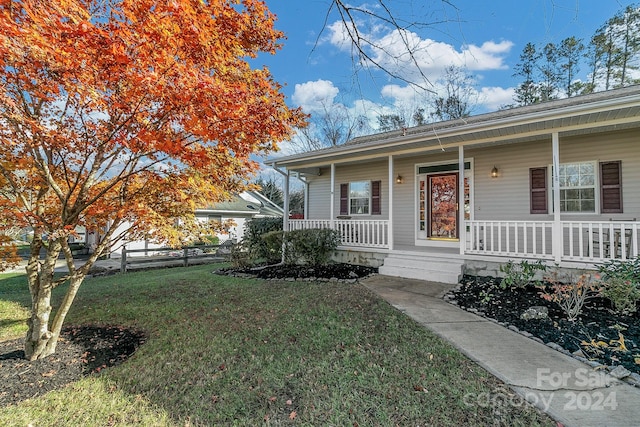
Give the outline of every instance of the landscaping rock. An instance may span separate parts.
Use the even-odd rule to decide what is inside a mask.
[[[520,318],[524,320],[533,320],[548,319],[548,308],[544,306],[532,306],[525,311],[521,314]]]
[[[631,372],[622,366],[616,366],[609,374],[613,377],[618,379],[622,379],[627,377],[632,374],[631,373]]]
[[[640,374],[634,373],[632,373],[625,379],[634,385],[636,386],[640,386]]]

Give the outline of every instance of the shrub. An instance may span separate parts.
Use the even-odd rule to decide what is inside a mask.
[[[504,290],[507,286],[510,287],[523,288],[533,280],[537,271],[545,272],[547,268],[545,264],[540,260],[530,263],[526,260],[524,260],[519,263],[509,260],[508,262],[500,266],[500,271],[504,273],[505,275],[499,286]]]
[[[540,294],[543,299],[556,303],[565,313],[569,321],[575,321],[580,314],[586,300],[600,295],[600,284],[596,277],[592,274],[584,273],[576,278],[572,275],[568,276],[565,282],[560,280],[556,269],[551,275],[544,278],[550,284],[537,286],[542,290]]]
[[[243,269],[249,267],[251,264],[249,251],[244,243],[240,242],[231,246],[229,256],[229,260],[233,268],[238,269]]]
[[[275,230],[262,235],[262,239],[264,244],[262,245],[263,257],[266,258],[268,263],[273,263],[281,261],[282,257],[282,249],[284,232],[281,230]]]
[[[598,267],[598,271],[602,274],[602,286],[601,295],[611,301],[614,311],[623,314],[629,314],[635,312],[637,308],[636,305],[640,298],[640,256],[632,260],[611,260]]]
[[[640,283],[640,257],[635,258],[635,259],[623,261],[624,260],[611,260],[598,267],[598,271],[602,274],[604,280],[615,278],[629,280],[635,283]]]
[[[245,226],[245,231],[243,241],[252,258],[256,259],[261,258],[269,259],[269,249],[267,248],[267,244],[262,238],[263,235],[273,231],[282,231],[282,218],[264,217],[266,218],[254,218],[248,221]]]
[[[618,313],[627,315],[636,311],[638,301],[640,301],[640,289],[637,283],[634,283],[633,281],[617,277],[603,279],[602,286],[601,295],[611,301],[614,310]]]
[[[287,233],[285,238],[287,243],[286,250],[286,261],[289,263],[299,263],[317,266],[325,265],[329,263],[332,255],[340,243],[340,234],[337,230],[327,229],[305,229],[303,230],[295,230]]]

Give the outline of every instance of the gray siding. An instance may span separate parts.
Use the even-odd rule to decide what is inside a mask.
[[[549,166],[552,162],[551,134],[537,141],[524,143],[465,149],[465,159],[472,159],[473,199],[474,206],[473,220],[553,220],[553,214],[530,214],[529,168]],[[562,215],[562,220],[577,220],[640,219],[640,138],[635,131],[622,131],[611,133],[602,133],[576,137],[560,137],[560,163],[588,161],[622,161],[623,204],[624,214],[600,214]],[[388,219],[389,198],[388,159],[382,159],[354,164],[336,165],[334,197],[334,212],[330,214],[330,168],[322,168],[320,176],[309,178],[309,219],[330,219],[339,215],[340,199],[340,183],[364,180],[382,180],[382,191],[381,195],[382,215],[357,216],[358,219]],[[403,184],[394,184],[394,241],[396,245],[413,245],[415,241],[416,215],[416,165],[439,162],[458,163],[457,151],[435,154],[394,157],[394,179],[399,173],[403,178]],[[495,165],[499,170],[499,178],[491,178],[490,172]]]
[[[552,162],[551,147],[551,138],[532,143],[507,145],[474,150],[465,150],[465,156],[474,158],[475,206],[474,213],[475,219],[482,220],[553,220],[553,214],[530,214],[529,168],[549,166]],[[584,214],[562,215],[562,220],[599,220],[640,218],[640,141],[636,132],[624,132],[574,137],[559,137],[560,163],[592,161],[601,161],[622,160],[623,204],[624,214]],[[490,178],[490,172],[494,165],[499,169],[499,178]],[[549,197],[551,197],[551,190],[549,181]]]
[[[353,217],[359,219],[386,220],[389,218],[389,202],[388,163],[386,159],[383,161],[378,161],[345,165],[336,165],[334,196],[334,211],[332,215],[330,212],[330,204],[331,198],[330,194],[331,172],[330,168],[322,168],[320,176],[309,179],[309,219],[330,219],[340,215],[340,184],[358,181],[381,181],[381,206],[382,210],[381,215],[358,215]]]

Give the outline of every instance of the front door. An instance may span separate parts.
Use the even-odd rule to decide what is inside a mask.
[[[418,237],[423,239],[446,240],[455,240],[459,238],[458,221],[458,172],[423,175],[419,177],[418,222]]]

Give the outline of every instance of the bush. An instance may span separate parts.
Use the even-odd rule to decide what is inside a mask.
[[[249,267],[251,264],[249,251],[243,242],[241,242],[231,246],[230,250],[229,259],[233,268],[236,269],[243,269]]]
[[[601,295],[611,301],[614,311],[623,315],[627,315],[635,312],[637,308],[636,306],[638,301],[640,301],[640,289],[637,283],[621,278],[610,278],[602,282],[602,286]]]
[[[262,247],[262,257],[266,259],[268,263],[273,263],[281,261],[282,257],[282,251],[284,231],[280,230],[275,230],[262,235],[263,244]]]
[[[544,278],[550,284],[547,286],[539,285],[538,287],[542,290],[541,297],[546,300],[556,303],[565,313],[568,321],[575,321],[580,314],[586,300],[600,295],[600,284],[596,277],[592,274],[584,273],[576,278],[572,275],[568,276],[564,282],[560,280],[557,269],[549,276]]]
[[[611,260],[601,265],[598,269],[602,276],[602,286],[601,295],[611,301],[614,311],[623,314],[629,314],[635,312],[637,308],[637,302],[640,301],[640,256],[634,259],[626,261],[620,260]]]
[[[252,258],[255,259],[269,259],[270,253],[267,243],[263,240],[262,236],[273,231],[282,231],[282,218],[264,217],[266,218],[253,218],[246,223],[243,241]]]
[[[330,262],[332,254],[334,253],[340,243],[340,234],[337,230],[329,229],[306,229],[302,230],[296,230],[286,233],[286,263],[298,263],[316,266],[326,265]]]
[[[219,237],[215,235],[205,235],[207,236],[202,236],[202,237],[199,241],[194,244],[196,245],[218,245],[220,244]]]
[[[510,260],[508,262],[500,266],[500,271],[506,274],[499,286],[504,290],[507,286],[510,287],[523,288],[533,280],[537,271],[546,271],[546,265],[540,260],[530,263],[526,259],[519,263],[517,263]]]
[[[636,283],[640,283],[640,256],[634,259],[625,261],[621,260],[611,260],[598,267],[598,271],[602,274],[604,280],[615,278],[629,280]]]

